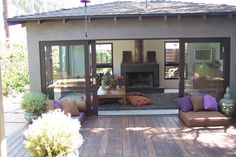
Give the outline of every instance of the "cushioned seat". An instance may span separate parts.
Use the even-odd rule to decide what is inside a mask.
[[[229,125],[229,123],[228,118],[219,112],[217,111],[204,111],[196,112],[192,111],[188,112],[184,112],[180,111],[180,117],[187,126],[192,127],[197,127],[214,126],[225,126]]]

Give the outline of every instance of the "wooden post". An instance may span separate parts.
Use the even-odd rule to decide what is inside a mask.
[[[5,132],[4,117],[3,101],[2,96],[2,86],[1,71],[1,67],[0,69],[0,143],[1,141],[0,155],[1,157],[5,157],[7,156],[6,153],[6,141]]]
[[[135,40],[135,63],[143,63],[143,40],[139,39],[141,40]]]

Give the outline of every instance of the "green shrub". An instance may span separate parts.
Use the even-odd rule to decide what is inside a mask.
[[[44,112],[45,108],[45,107],[44,103],[46,99],[46,95],[42,93],[29,93],[24,96],[22,101],[21,102],[21,106],[23,110],[24,108],[25,112],[29,112],[37,114],[38,116],[42,114]]]
[[[8,96],[6,95],[12,94],[28,92],[29,90],[29,83],[30,83],[28,71],[28,62],[26,46],[25,45],[15,44],[10,44],[9,48],[5,50],[1,48],[1,55],[0,60],[1,58],[2,74],[2,85],[3,95]]]

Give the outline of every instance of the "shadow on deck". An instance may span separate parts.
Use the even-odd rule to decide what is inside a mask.
[[[79,150],[81,157],[124,157],[128,156],[141,157],[184,157],[190,157],[194,156],[203,157],[220,157],[224,156],[231,157],[236,156],[236,137],[235,118],[233,121],[233,125],[227,128],[223,127],[195,127],[191,128],[185,127],[183,123],[179,120],[178,116],[167,115],[163,116],[111,116],[87,117],[82,125],[81,132],[84,138],[84,143]],[[23,139],[22,133],[25,128],[22,128],[10,136],[7,140],[8,156],[11,157],[15,156],[18,157],[25,157],[29,156],[22,143]]]

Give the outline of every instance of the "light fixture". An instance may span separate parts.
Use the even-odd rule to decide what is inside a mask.
[[[85,35],[86,39],[88,36],[88,32],[87,29],[88,31],[87,24],[88,24],[87,17],[87,3],[90,3],[90,0],[80,0],[81,3],[84,3],[85,17]]]

